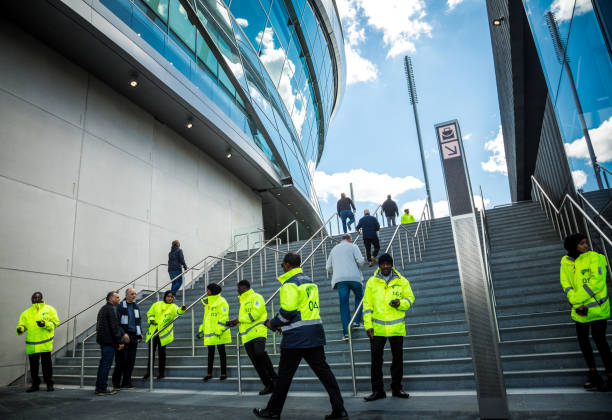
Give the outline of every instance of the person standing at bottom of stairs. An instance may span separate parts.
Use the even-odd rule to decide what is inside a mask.
[[[393,396],[407,399],[410,395],[402,391],[403,363],[403,338],[406,334],[404,317],[407,310],[411,308],[414,303],[415,299],[408,280],[393,268],[393,260],[390,254],[382,254],[379,259],[379,268],[367,282],[363,302],[363,310],[364,326],[371,343],[371,372],[372,394],[363,398],[367,402],[385,398],[382,368],[384,347],[387,340],[390,344],[392,356],[391,374],[392,378],[391,390]]]
[[[210,283],[207,287],[207,297],[201,300],[204,307],[204,312],[203,321],[199,328],[198,338],[204,337],[204,345],[208,347],[208,357],[207,374],[202,380],[206,382],[212,379],[215,351],[215,347],[219,353],[221,369],[220,380],[227,380],[227,361],[225,345],[231,343],[231,333],[229,327],[229,306],[225,298],[220,295],[222,287],[215,283]]]
[[[260,378],[264,386],[258,395],[266,395],[272,393],[276,381],[278,377],[275,371],[272,363],[265,349],[267,337],[267,329],[266,325],[267,317],[267,312],[264,298],[259,294],[254,292],[247,280],[242,280],[237,283],[237,288],[240,304],[239,317],[230,321],[229,324],[233,327],[239,324],[239,333],[247,354]]]
[[[159,367],[157,379],[160,380],[165,377],[166,351],[166,346],[174,341],[174,326],[173,321],[179,316],[183,315],[186,310],[186,306],[179,307],[173,303],[175,297],[170,289],[164,293],[164,299],[153,304],[147,313],[147,320],[149,327],[146,337],[146,341],[149,345],[148,353],[149,357],[147,364],[147,372],[142,379],[147,380],[152,373],[151,370],[151,346],[153,346],[152,359],[154,365],[156,348],[159,348]],[[158,330],[160,332],[151,342],[151,338]]]
[[[576,331],[579,345],[589,370],[588,379],[583,388],[589,390],[612,391],[612,354],[606,338],[607,321],[610,316],[610,306],[606,283],[606,261],[605,256],[590,250],[587,238],[584,234],[578,233],[566,236],[564,243],[564,247],[569,253],[561,259],[560,279],[561,284],[571,307],[571,317],[576,323]],[[596,344],[607,373],[607,383],[604,382],[597,371],[595,360],[589,338],[589,329]]]
[[[284,272],[278,279],[281,284],[279,296],[280,304],[280,310],[273,319],[267,321],[267,327],[274,331],[282,329],[281,351],[278,372],[278,378],[270,399],[265,409],[252,409],[255,416],[262,418],[279,419],[294,375],[299,366],[302,359],[304,359],[322,383],[328,393],[332,407],[332,413],[324,418],[329,419],[348,418],[338,384],[334,375],[326,361],[324,352],[325,336],[319,312],[319,297],[318,288],[309,277],[302,273],[300,256],[293,253],[286,253],[281,265]]]

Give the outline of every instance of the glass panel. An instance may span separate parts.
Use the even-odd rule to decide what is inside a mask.
[[[178,0],[170,0],[170,9],[169,24],[170,28],[185,44],[190,50],[195,51],[195,38],[196,28],[188,20],[187,13]]]
[[[267,71],[271,79],[274,86],[277,86],[282,72],[286,54],[284,49],[275,33],[271,27],[266,27],[262,37],[260,56],[260,59]]]
[[[306,0],[292,0],[292,3],[297,16],[298,16],[298,19],[301,16],[304,5],[304,2],[305,4]]]
[[[278,35],[279,38],[283,46],[286,48],[289,42],[290,37],[289,22],[289,16],[285,7],[283,0],[274,0],[270,12],[269,17],[273,27]]]
[[[262,34],[266,24],[266,14],[262,7],[257,0],[233,0],[230,7],[230,10],[239,26],[240,26],[255,50],[255,51],[259,51],[259,45],[261,41]]]
[[[139,0],[148,6],[164,23],[168,23],[168,4],[169,0]]]
[[[218,74],[218,62],[212,51],[208,45],[207,45],[202,36],[198,32],[197,37],[197,55],[198,59],[202,62],[216,78]]]
[[[138,34],[152,47],[163,56],[166,42],[165,40],[167,36],[164,31],[157,26],[151,23],[150,19],[140,11],[135,8],[132,18],[132,29]]]
[[[313,12],[309,4],[307,2],[304,8],[304,13],[302,19],[302,28],[307,37],[311,44],[315,39],[317,31],[317,22]]]
[[[171,65],[178,69],[178,70],[189,78],[190,76],[190,71],[191,63],[193,60],[192,56],[187,54],[183,48],[177,43],[177,41],[167,36],[166,41],[166,45],[164,53],[164,57],[168,60]]]

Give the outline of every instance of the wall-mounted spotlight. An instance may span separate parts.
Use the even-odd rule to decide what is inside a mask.
[[[186,123],[186,127],[187,129],[191,129],[193,126],[192,120],[193,119],[189,118]]]
[[[137,87],[139,83],[136,75],[132,75],[129,80],[129,85],[133,88]]]
[[[492,21],[493,25],[496,26],[500,26],[505,19],[503,16],[498,18],[497,18]]]
[[[229,159],[233,156],[232,155],[231,149],[229,149],[226,151],[226,155],[225,155],[227,159]]]

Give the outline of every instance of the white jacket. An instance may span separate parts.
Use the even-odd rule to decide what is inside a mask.
[[[344,240],[331,250],[326,263],[326,268],[328,272],[332,273],[331,287],[335,289],[336,283],[344,281],[355,281],[363,284],[363,276],[360,269],[365,265],[365,260],[357,246]]]

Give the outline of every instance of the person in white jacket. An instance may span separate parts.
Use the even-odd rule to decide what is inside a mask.
[[[326,263],[326,270],[332,274],[331,288],[338,290],[340,305],[340,312],[344,339],[348,339],[348,327],[351,317],[349,306],[349,299],[350,291],[353,291],[355,302],[355,311],[363,298],[363,276],[361,270],[365,264],[365,260],[358,247],[352,243],[351,234],[343,234],[341,242],[332,249]],[[362,321],[362,312],[360,308],[353,327],[358,328]]]

